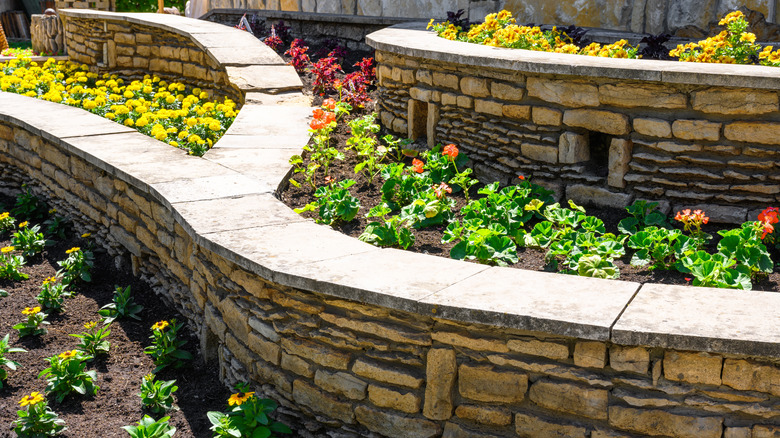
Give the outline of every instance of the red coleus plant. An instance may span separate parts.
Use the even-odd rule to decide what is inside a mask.
[[[302,39],[294,39],[289,48],[284,54],[291,57],[289,64],[293,66],[298,73],[302,73],[310,62],[310,58],[306,52],[309,50]]]
[[[263,42],[269,47],[276,51],[283,45],[283,42],[281,38],[275,35],[270,35],[272,36],[267,37]]]
[[[326,57],[312,64],[311,71],[314,76],[313,88],[316,93],[324,93],[335,89],[336,76],[337,72],[343,71],[341,66],[335,57]]]

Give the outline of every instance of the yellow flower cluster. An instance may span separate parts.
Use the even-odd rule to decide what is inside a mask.
[[[125,84],[124,80],[115,75],[91,73],[85,65],[49,59],[42,65],[20,57],[0,67],[0,90],[79,107],[117,122],[176,147],[186,149],[192,154],[202,156],[224,133],[237,116],[236,103],[229,99],[219,102],[209,101],[209,94],[197,88],[190,90],[182,83],[169,83],[157,77],[145,76],[143,80]]]
[[[44,395],[38,392],[33,392],[29,395],[23,397],[19,402],[19,406],[24,407],[30,405],[34,405],[41,402],[45,400]]]
[[[576,46],[568,36],[555,28],[551,31],[544,31],[538,26],[518,26],[509,11],[503,10],[497,13],[487,15],[483,23],[471,27],[468,32],[462,32],[462,29],[448,22],[437,23],[433,20],[429,21],[428,28],[434,30],[440,36],[447,39],[487,45],[491,46],[582,55],[619,58],[638,58],[637,49],[629,45],[626,40],[621,40],[611,44],[603,46],[597,43],[593,43],[583,49]]]

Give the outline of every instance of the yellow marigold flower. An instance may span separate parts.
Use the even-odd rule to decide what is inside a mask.
[[[77,356],[78,354],[78,350],[74,349],[75,350],[66,351],[58,355],[59,358],[64,360],[72,358]]]
[[[131,127],[134,126],[134,123],[132,119],[129,118],[125,120],[124,125]]]
[[[18,227],[21,228],[27,227],[28,223],[28,221],[24,221],[24,222],[19,223]]]
[[[24,315],[34,315],[40,312],[41,311],[41,307],[39,306],[35,306],[37,307],[26,307],[21,313]]]
[[[90,330],[97,326],[97,322],[95,321],[92,321],[85,323],[84,326],[86,329]]]
[[[75,252],[80,251],[80,247],[74,247],[66,251],[66,254],[70,254]]]
[[[4,254],[9,253],[15,250],[15,247],[13,246],[7,246],[2,248],[1,247],[0,252],[2,252]]]
[[[734,21],[744,18],[744,14],[740,11],[735,11],[726,15],[724,18],[719,21],[719,25],[727,25]]]
[[[53,277],[48,277],[44,279],[43,284],[43,285],[47,285],[52,283],[56,283],[58,280],[59,279],[55,276],[51,276]]]
[[[752,33],[748,32],[744,33],[740,38],[741,41],[745,41],[750,43],[754,43],[756,39],[756,35]]]
[[[228,402],[231,406],[235,405],[237,406],[242,404],[252,397],[254,396],[254,392],[249,392],[245,393],[240,393],[232,394],[229,398]]]
[[[169,324],[166,320],[162,320],[162,321],[157,322],[152,326],[152,330],[162,330],[166,328]]]
[[[19,402],[20,406],[24,407],[30,405],[34,405],[41,402],[45,400],[44,396],[38,392],[31,392],[31,394],[22,398]]]

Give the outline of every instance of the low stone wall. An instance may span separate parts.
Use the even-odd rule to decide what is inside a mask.
[[[638,284],[484,266],[368,245],[296,216],[273,195],[288,173],[287,158],[306,142],[308,109],[296,95],[257,97],[245,105],[229,131],[204,158],[196,158],[122,126],[78,109],[0,92],[0,191],[15,192],[23,183],[74,220],[79,232],[90,231],[119,265],[128,265],[188,318],[189,325],[200,333],[201,348],[209,360],[218,360],[226,384],[245,379],[281,403],[283,420],[296,424],[300,436],[382,437],[485,437],[504,436],[631,437],[647,435],[682,437],[769,437],[780,433],[780,333],[780,294]]]
[[[668,208],[704,208],[713,220],[737,223],[756,217],[758,211],[779,202],[780,186],[777,157],[780,144],[779,71],[770,67],[709,65],[661,61],[610,59],[496,48],[444,40],[418,24],[402,24],[369,35],[368,42],[377,49],[381,121],[398,134],[427,140],[428,144],[456,143],[476,162],[475,169],[485,177],[507,183],[522,174],[554,189],[560,196],[621,208],[637,198],[656,200]]]

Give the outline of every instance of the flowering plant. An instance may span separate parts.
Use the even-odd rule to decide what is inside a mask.
[[[339,221],[348,222],[352,220],[358,214],[360,207],[360,203],[358,199],[351,195],[349,188],[356,183],[354,180],[349,179],[336,183],[331,183],[320,187],[316,189],[314,196],[317,200],[308,204],[302,208],[293,210],[299,214],[303,212],[317,210],[319,215],[317,222],[329,225]]]
[[[18,438],[35,438],[49,436],[55,436],[66,429],[65,423],[49,406],[44,396],[38,392],[33,392],[29,395],[24,397],[19,401],[19,405],[25,409],[17,411],[18,418],[13,423],[13,429]]]
[[[25,263],[25,259],[21,256],[12,254],[17,249],[13,246],[8,246],[0,248],[0,279],[9,279],[17,281],[29,278],[27,274],[21,272],[20,269]]]
[[[129,434],[131,438],[172,438],[176,431],[176,427],[170,425],[168,421],[171,418],[167,416],[157,420],[145,414],[140,421],[136,425],[124,426],[120,427]]]
[[[152,340],[152,344],[144,349],[145,353],[150,355],[156,367],[153,373],[156,373],[169,366],[179,368],[184,365],[183,361],[192,359],[192,354],[180,348],[187,342],[178,338],[178,331],[182,328],[182,323],[177,323],[176,319],[171,319],[170,323],[165,320],[159,321],[152,326],[152,334],[150,337]]]
[[[231,395],[228,401],[228,408],[226,412],[211,411],[207,413],[208,418],[212,425],[211,429],[215,433],[214,437],[272,437],[276,434],[292,434],[290,428],[282,423],[272,420],[269,415],[278,407],[277,403],[269,399],[260,399],[256,397],[254,392],[247,392],[248,384],[239,384],[235,386],[239,392]]]
[[[27,320],[21,323],[14,325],[13,328],[19,331],[19,337],[47,334],[47,329],[42,325],[48,325],[49,321],[44,321],[47,315],[41,311],[41,307],[38,306],[34,307],[26,307],[21,313],[27,317]]]
[[[8,231],[9,230],[13,230],[15,226],[15,218],[11,216],[9,212],[0,213],[0,232]]]
[[[79,247],[74,247],[66,251],[67,259],[57,262],[61,268],[57,274],[62,276],[62,283],[66,285],[70,285],[77,281],[91,282],[91,276],[90,272],[94,264],[94,256],[92,252],[88,250],[83,250]]]
[[[109,354],[110,342],[105,339],[110,335],[109,323],[98,327],[98,322],[94,321],[91,321],[84,324],[84,328],[88,330],[79,334],[69,334],[72,336],[81,339],[80,343],[76,346],[78,350],[92,357],[100,355]]]
[[[45,377],[48,381],[45,391],[47,394],[54,393],[57,402],[61,403],[65,397],[74,392],[83,395],[95,395],[99,387],[93,383],[97,376],[95,370],[85,371],[86,361],[92,359],[92,356],[83,354],[80,350],[73,349],[48,358],[50,366],[40,372],[39,377]]]
[[[45,278],[41,286],[41,290],[36,299],[42,307],[48,310],[56,312],[61,312],[64,301],[64,298],[72,296],[64,283],[61,283],[59,277],[55,276]]]
[[[11,240],[11,245],[21,252],[24,257],[32,257],[42,252],[47,244],[44,234],[40,230],[40,226],[38,225],[29,226],[29,222],[26,221],[19,223],[17,231],[13,233],[13,236]]]
[[[9,342],[9,334],[6,334],[0,341],[0,389],[3,387],[3,381],[7,380],[8,374],[6,368],[14,372],[20,365],[19,363],[7,358],[5,354],[12,353],[23,353],[28,352],[22,348],[14,347],[10,347]]]
[[[140,393],[137,394],[141,399],[143,407],[153,414],[161,414],[173,409],[174,400],[173,393],[179,389],[175,386],[176,380],[165,381],[157,380],[155,374],[147,374],[142,380]]]
[[[684,231],[690,235],[694,240],[695,244],[700,248],[704,246],[712,237],[712,236],[702,231],[702,225],[707,224],[709,219],[702,210],[694,210],[692,213],[690,209],[686,209],[677,213],[674,219],[683,223]]]

